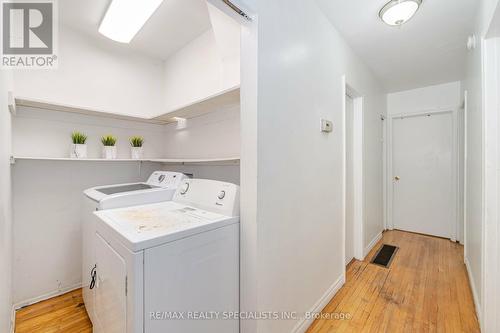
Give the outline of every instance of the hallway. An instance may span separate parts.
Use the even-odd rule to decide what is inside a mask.
[[[347,320],[317,319],[308,330],[309,333],[332,332],[480,332],[466,270],[463,260],[463,246],[448,240],[394,230],[385,232],[382,239],[373,249],[363,262],[353,260],[347,269],[347,282],[326,307],[322,313],[350,314],[351,319]],[[399,248],[392,263],[388,269],[368,263],[382,243],[395,245]]]

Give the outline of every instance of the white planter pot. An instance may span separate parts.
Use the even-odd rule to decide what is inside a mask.
[[[143,147],[131,147],[131,158],[134,159],[142,159],[143,157]]]
[[[116,159],[117,155],[117,150],[116,146],[103,146],[103,151],[102,149],[103,154],[102,154],[104,159]]]
[[[85,144],[72,144],[70,150],[70,156],[71,158],[75,158],[82,159],[87,158],[87,145]]]

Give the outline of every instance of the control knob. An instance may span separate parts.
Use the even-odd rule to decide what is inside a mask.
[[[183,195],[186,194],[189,189],[189,183],[184,183],[181,188],[180,193],[181,194]]]

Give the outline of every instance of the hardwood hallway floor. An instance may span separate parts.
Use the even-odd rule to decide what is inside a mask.
[[[92,333],[92,325],[88,317],[84,306],[81,289],[79,289],[60,296],[43,301],[21,309],[16,312],[15,333]]]
[[[349,314],[350,319],[317,319],[309,329],[307,333],[344,332],[432,332],[480,332],[465,266],[463,262],[463,246],[444,239],[398,231],[388,231],[363,262],[354,261],[348,266],[346,283],[323,311],[323,313]],[[397,245],[399,249],[390,267],[386,268],[368,263],[382,243]]]
[[[308,332],[312,333],[339,332],[405,332],[465,332],[469,333],[480,332],[465,267],[463,263],[463,246],[443,239],[397,231],[385,232],[382,239],[363,262],[354,261],[349,265],[347,273],[347,282],[325,309],[324,313],[345,313],[351,316],[350,320],[321,319],[313,323]],[[16,314],[16,333],[91,332],[91,324],[85,311],[80,289],[69,293],[19,310]],[[382,243],[397,245],[399,249],[389,269],[368,263]]]

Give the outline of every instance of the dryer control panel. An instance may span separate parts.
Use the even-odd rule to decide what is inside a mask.
[[[239,186],[231,183],[202,179],[184,179],[177,189],[173,199],[174,202],[182,203],[187,205],[223,215],[232,217],[239,216]]]
[[[181,185],[183,180],[188,177],[182,173],[177,172],[163,171],[154,171],[148,179],[147,184],[153,186],[163,187],[168,188],[176,188]]]

